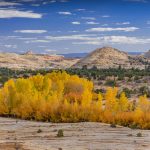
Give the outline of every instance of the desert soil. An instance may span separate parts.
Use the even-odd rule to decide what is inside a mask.
[[[150,131],[146,130],[135,130],[124,127],[117,126],[116,128],[109,127],[111,125],[100,123],[46,123],[30,121],[19,120],[6,118],[0,118],[0,150],[150,150]],[[57,137],[57,132],[60,128],[64,130],[64,137]],[[137,137],[136,134],[140,132],[142,133],[142,137]],[[37,131],[40,129],[42,132],[38,133]]]

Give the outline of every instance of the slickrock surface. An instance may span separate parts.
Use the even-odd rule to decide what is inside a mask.
[[[110,125],[101,123],[47,123],[28,121],[19,120],[6,118],[0,118],[0,150],[150,150],[150,131],[146,130],[134,130],[127,128],[118,126],[115,128],[111,128]],[[64,129],[64,137],[57,137],[57,133],[59,129]],[[137,137],[136,134],[140,132],[142,133],[142,137]],[[39,133],[37,132],[40,128],[42,132]]]

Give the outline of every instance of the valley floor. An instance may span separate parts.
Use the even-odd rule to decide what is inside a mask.
[[[150,131],[146,130],[134,130],[127,128],[118,126],[115,128],[110,127],[110,125],[102,123],[46,123],[20,120],[5,118],[0,118],[0,150],[150,150]],[[64,133],[64,137],[57,137],[57,133],[59,129],[63,129]],[[142,133],[142,137],[137,137],[137,133]],[[40,132],[37,131],[40,129]]]

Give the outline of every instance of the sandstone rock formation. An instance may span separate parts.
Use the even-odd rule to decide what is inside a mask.
[[[71,66],[75,68],[81,68],[84,66],[88,66],[86,67],[91,68],[95,66],[98,68],[116,68],[120,66],[123,68],[135,68],[144,69],[146,65],[147,66],[150,66],[150,51],[142,55],[136,56],[131,56],[124,52],[111,47],[105,47],[97,49],[89,54],[85,57],[81,59],[77,58],[65,58],[64,56],[60,55],[51,55],[35,54],[30,51],[22,55],[14,53],[0,53],[0,67],[4,67],[14,69],[54,69],[61,69],[70,68]]]
[[[116,68],[120,66],[124,68],[133,68],[131,67],[143,69],[145,67],[145,63],[143,62],[148,61],[144,59],[144,57],[135,56],[131,56],[124,52],[114,48],[110,47],[102,47],[104,48],[97,49],[89,54],[88,56],[82,59],[73,66],[73,67],[78,68],[82,68],[84,66],[88,66],[86,67],[91,68],[95,66],[98,68]]]
[[[47,55],[31,54],[25,54],[21,55],[13,53],[0,53],[0,67],[8,68],[13,69],[45,69],[49,69],[53,68],[57,69],[59,68],[61,69],[68,68],[78,61],[78,59],[71,60],[67,59],[66,60],[63,56],[55,55]]]

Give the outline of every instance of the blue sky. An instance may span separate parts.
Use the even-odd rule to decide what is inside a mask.
[[[10,0],[5,0],[0,2],[0,51],[5,52],[16,52],[23,53],[29,50],[31,50],[37,53],[61,54],[64,53],[80,53],[89,52],[97,48],[105,46],[110,46],[129,52],[142,52],[146,51],[150,49],[150,0]]]

